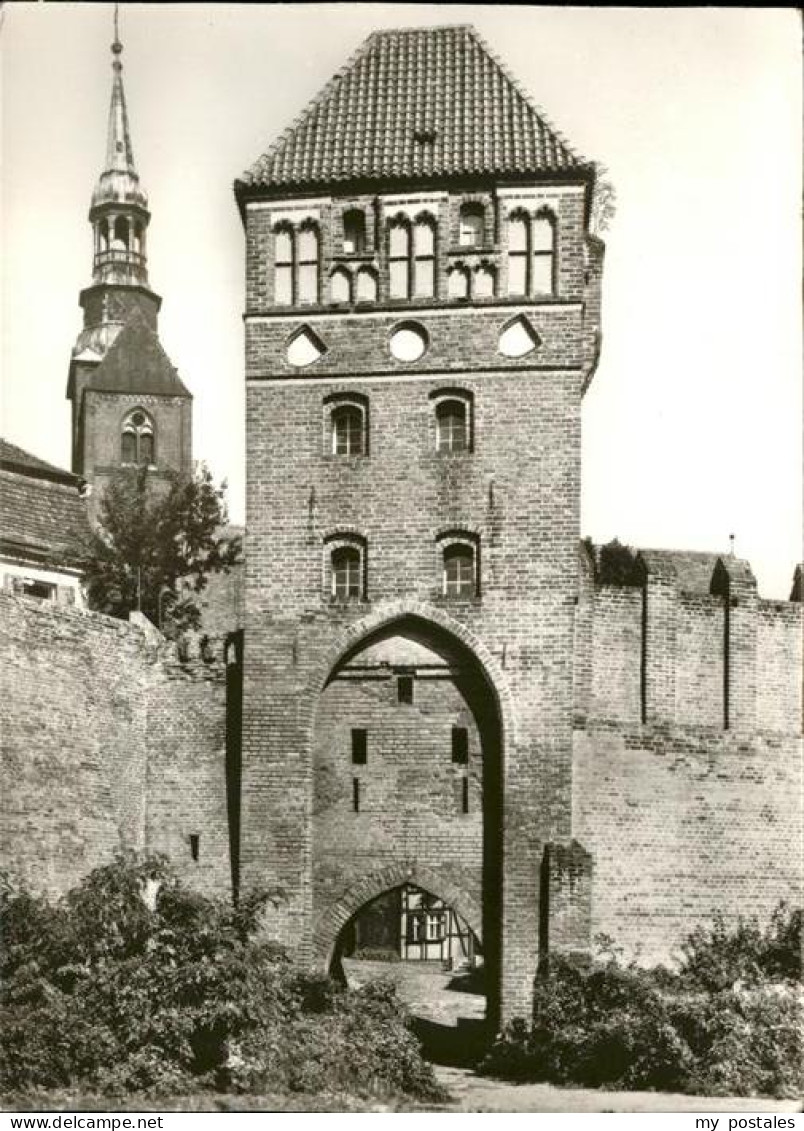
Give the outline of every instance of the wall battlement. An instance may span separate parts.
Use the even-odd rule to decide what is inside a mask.
[[[725,556],[677,551],[639,551],[630,575],[621,568],[615,583],[606,577],[599,550],[582,550],[575,641],[575,722],[595,719],[650,726],[718,730],[746,735],[761,733],[801,734],[802,724],[802,634],[804,607],[794,587],[792,601],[760,599],[749,563]]]

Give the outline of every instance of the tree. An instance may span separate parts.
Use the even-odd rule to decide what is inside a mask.
[[[593,234],[600,236],[609,229],[616,213],[616,207],[617,197],[615,188],[608,176],[608,169],[600,164],[597,168],[597,177],[593,196],[591,220],[590,225]]]
[[[170,474],[166,489],[153,486],[146,468],[121,470],[112,478],[101,499],[97,523],[79,549],[89,604],[92,609],[122,618],[138,608],[157,625],[166,620],[171,630],[198,627],[201,615],[195,597],[205,588],[209,573],[227,570],[240,558],[241,540],[226,533],[225,484],[216,487],[207,468],[201,466],[191,478]]]

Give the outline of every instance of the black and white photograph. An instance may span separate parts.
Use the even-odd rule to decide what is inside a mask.
[[[0,9],[0,357],[0,1109],[4,1127],[190,1128],[192,1119],[252,1113],[499,1114],[672,1114],[688,1129],[795,1128],[804,1084],[803,910],[802,63],[800,11],[757,7],[628,8],[406,3],[20,3]],[[131,1113],[129,1124],[98,1123],[92,1113]]]

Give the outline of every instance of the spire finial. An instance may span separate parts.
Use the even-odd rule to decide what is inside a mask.
[[[119,60],[119,56],[122,52],[123,48],[119,36],[119,3],[116,2],[114,6],[114,40],[111,46],[112,53],[116,56],[114,63],[115,68],[119,69],[122,65]]]

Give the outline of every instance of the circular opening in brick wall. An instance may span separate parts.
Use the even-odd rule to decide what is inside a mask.
[[[422,357],[428,348],[428,337],[423,327],[414,322],[407,322],[399,325],[392,331],[389,343],[390,352],[396,360],[407,362],[415,361]]]

